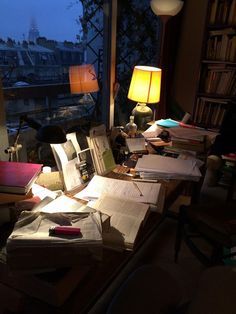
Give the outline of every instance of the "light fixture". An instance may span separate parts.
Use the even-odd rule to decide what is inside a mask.
[[[134,101],[138,102],[135,108],[133,109],[132,114],[134,116],[134,120],[140,130],[146,130],[148,122],[152,121],[153,117],[152,109],[145,105],[159,102],[160,98],[161,84],[161,74],[162,72],[160,68],[153,67],[149,66],[135,66],[133,72],[128,94],[128,98]]]
[[[27,123],[29,127],[30,127],[36,130],[37,132],[35,137],[38,141],[51,144],[57,144],[67,142],[66,133],[62,127],[58,125],[47,125],[43,126],[35,120],[31,118],[30,118],[26,115],[20,117],[19,125],[13,145],[5,149],[5,154],[6,152],[9,156],[9,161],[19,161],[18,151],[22,148],[22,144],[18,144],[19,136],[20,136],[20,132],[24,123]]]
[[[83,65],[78,65],[70,66],[69,70],[69,74],[70,88],[72,94],[84,94],[83,98],[81,99],[80,103],[84,104],[90,102],[88,103],[93,103],[93,99],[90,93],[95,92],[97,92],[99,89],[96,73],[93,65],[91,64],[85,64]]]
[[[180,0],[151,0],[150,3],[151,8],[155,15],[159,16],[161,20],[162,24],[161,30],[160,37],[159,39],[161,44],[160,47],[158,66],[164,70],[167,67],[164,61],[164,44],[165,36],[166,24],[169,19],[174,16],[178,14],[181,10],[183,6],[184,2]],[[166,72],[163,72],[162,87],[161,100],[160,102],[161,104],[159,112],[158,110],[159,118],[166,116],[166,87],[167,81],[166,76]],[[156,117],[156,111],[155,113],[155,119]]]
[[[151,0],[150,5],[152,10],[156,15],[161,16],[167,16],[169,17],[174,16],[178,14],[182,8],[183,4],[183,1],[179,0]]]

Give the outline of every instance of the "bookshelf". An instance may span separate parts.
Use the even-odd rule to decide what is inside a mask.
[[[199,76],[193,110],[193,124],[209,129],[219,130],[232,99],[236,99],[236,12],[236,0],[209,0],[206,15],[205,31],[202,39],[203,41],[202,48],[199,71]]]

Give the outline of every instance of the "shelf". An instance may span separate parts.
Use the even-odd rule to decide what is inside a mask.
[[[213,60],[205,59],[201,61],[201,63],[206,64],[224,64],[234,66],[236,66],[236,62],[233,62],[225,60]]]

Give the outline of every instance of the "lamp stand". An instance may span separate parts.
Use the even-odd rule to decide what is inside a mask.
[[[19,138],[21,129],[22,127],[23,121],[20,117],[19,125],[14,141],[13,145],[5,149],[5,153],[9,155],[9,161],[11,162],[15,161],[14,160],[18,162],[19,160],[19,155],[18,153],[19,151],[22,147],[22,145],[18,143]]]
[[[147,129],[147,123],[151,122],[153,118],[153,113],[152,109],[147,106],[146,103],[137,103],[136,107],[132,110],[132,114],[134,117],[134,121],[138,128],[138,130],[140,130],[142,131]]]

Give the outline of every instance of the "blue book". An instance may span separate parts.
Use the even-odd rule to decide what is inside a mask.
[[[174,127],[178,127],[179,126],[179,122],[176,121],[171,119],[159,119],[161,120],[157,120],[156,123],[157,125],[168,128]]]

